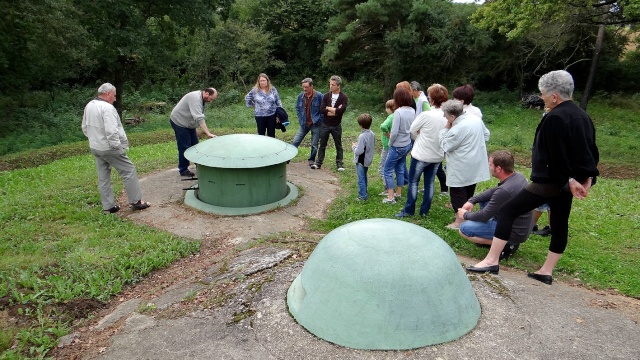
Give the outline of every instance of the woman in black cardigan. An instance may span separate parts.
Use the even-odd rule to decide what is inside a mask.
[[[597,167],[599,155],[595,140],[595,129],[592,121],[586,112],[577,106],[572,100],[574,85],[573,78],[568,72],[562,70],[549,72],[540,78],[538,86],[548,112],[541,120],[536,130],[532,151],[532,170],[529,183],[524,189],[501,208],[497,216],[497,225],[490,250],[484,260],[474,266],[466,268],[468,271],[498,273],[499,269],[499,256],[507,242],[514,218],[545,203],[549,203],[551,211],[550,216],[551,240],[547,257],[541,269],[527,276],[550,285],[552,281],[552,272],[567,246],[568,232],[568,223],[573,197],[580,199],[585,198],[599,173]]]

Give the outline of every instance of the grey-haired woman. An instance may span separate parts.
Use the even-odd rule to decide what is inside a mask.
[[[589,115],[572,101],[574,85],[572,76],[567,71],[559,70],[545,74],[540,78],[538,86],[546,107],[551,109],[541,120],[536,130],[532,152],[532,169],[530,178],[531,182],[519,193],[502,207],[497,216],[497,225],[489,253],[481,262],[466,269],[469,271],[499,273],[499,256],[509,237],[514,219],[525,212],[530,211],[543,204],[548,203],[552,211],[550,215],[551,239],[546,260],[540,269],[527,276],[551,286],[553,270],[560,259],[566,247],[568,238],[568,223],[573,197],[581,199],[587,196],[591,186],[595,183],[595,178],[599,173],[597,167],[599,156],[596,140],[595,128]]]

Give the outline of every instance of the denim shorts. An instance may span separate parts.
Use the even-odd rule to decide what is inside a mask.
[[[545,212],[549,210],[549,206],[548,204],[544,204],[540,206],[535,209],[536,211],[541,212]]]
[[[469,221],[471,220],[464,221],[460,226],[460,232],[468,237],[475,237],[492,240],[494,236],[495,229],[498,222],[493,218],[486,222]]]

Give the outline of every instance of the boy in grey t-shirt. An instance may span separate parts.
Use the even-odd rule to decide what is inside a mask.
[[[371,115],[366,113],[358,116],[357,120],[362,130],[357,142],[352,144],[352,149],[354,152],[354,162],[356,166],[356,170],[358,179],[358,200],[365,200],[368,198],[367,183],[367,171],[373,160],[374,154],[374,149],[375,135],[370,129],[372,123],[372,119]]]

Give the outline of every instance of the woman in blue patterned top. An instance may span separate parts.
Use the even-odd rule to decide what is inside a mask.
[[[276,116],[276,107],[282,107],[282,103],[276,88],[272,86],[269,77],[262,72],[258,77],[256,84],[245,97],[245,102],[247,107],[253,107],[257,126],[258,135],[265,135],[265,131],[267,136],[275,138]]]

